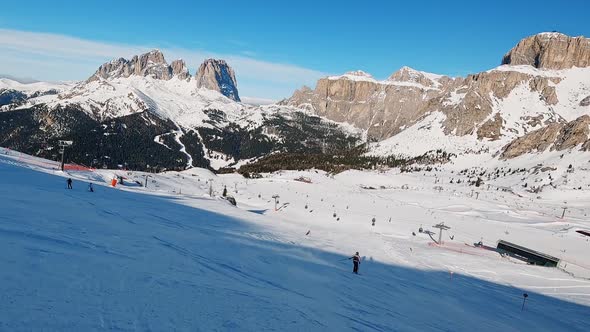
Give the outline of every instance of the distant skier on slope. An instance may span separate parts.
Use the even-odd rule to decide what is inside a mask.
[[[90,192],[94,192],[93,185],[92,183],[89,183],[88,190]]]
[[[361,258],[359,254],[359,252],[355,252],[357,253],[351,257],[347,258],[350,260],[351,258],[353,261],[353,273],[358,274],[358,271],[359,265],[361,262]]]
[[[73,179],[69,178],[67,180],[67,189],[73,189],[72,186],[72,180]]]

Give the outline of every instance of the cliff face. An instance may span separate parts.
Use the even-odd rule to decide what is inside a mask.
[[[539,77],[524,72],[505,70],[494,70],[469,76],[458,85],[453,86],[430,103],[429,112],[439,111],[445,114],[444,130],[446,134],[454,134],[460,136],[476,133],[479,139],[486,139],[497,140],[504,134],[509,133],[513,128],[505,127],[506,119],[513,116],[513,110],[498,107],[498,101],[505,99],[518,88],[523,88],[526,93],[538,96],[546,105],[555,105],[558,101],[553,84],[559,82],[560,78],[556,77]],[[548,114],[539,114],[542,122],[549,121],[556,121],[555,117]],[[519,119],[526,123],[526,119]]]
[[[516,139],[506,146],[501,154],[501,158],[508,159],[520,156],[529,153],[543,152],[549,149],[551,151],[560,151],[573,148],[580,146],[581,150],[586,151],[590,150],[590,116],[584,115],[571,122],[563,123],[552,123],[540,129],[536,130]]]
[[[351,72],[341,76],[324,78],[319,80],[314,91],[306,87],[295,92],[291,98],[281,102],[284,104],[312,109],[319,115],[324,116],[334,121],[351,123],[360,128],[368,130],[369,135],[375,139],[383,139],[399,133],[406,126],[413,123],[425,114],[429,101],[437,96],[447,87],[438,81],[442,78],[429,79],[422,73],[405,67],[384,81],[377,81],[367,74],[356,72]],[[449,83],[456,82],[447,77]]]
[[[384,81],[377,81],[371,78],[363,79],[347,74],[337,77],[330,77],[319,80],[314,90],[304,88],[297,91],[283,103],[313,110],[319,115],[325,116],[334,121],[351,123],[360,128],[368,130],[368,135],[375,139],[380,140],[393,136],[420,120],[423,116],[432,112],[441,112],[445,114],[444,133],[462,136],[476,133],[479,139],[499,139],[502,134],[502,129],[506,115],[495,111],[496,100],[505,98],[516,88],[522,85],[531,93],[537,94],[547,104],[551,106],[559,102],[553,85],[561,80],[557,77],[537,77],[531,74],[517,71],[497,70],[470,75],[466,78],[453,78],[414,71],[410,76],[408,68],[403,68]],[[542,122],[555,119],[543,115]]]
[[[220,92],[227,97],[236,101],[240,101],[240,100],[237,88],[237,83],[233,69],[223,60],[213,59],[206,59],[200,66],[195,76],[197,83],[197,87],[202,87]]]
[[[515,65],[529,65],[536,68],[560,70],[575,67],[585,67],[590,66],[590,39],[582,37],[572,37],[559,33],[541,33],[522,40],[503,57],[502,64]]]
[[[172,75],[177,77],[182,80],[190,79],[191,76],[184,60],[178,59],[180,60],[175,60],[170,64]]]
[[[474,135],[480,140],[512,139],[551,123],[559,123],[565,121],[552,109],[561,103],[556,88],[565,76],[553,70],[590,66],[590,40],[582,37],[575,38],[555,33],[544,33],[524,39],[503,57],[503,66],[492,70],[470,75],[465,78],[454,78],[418,71],[404,66],[385,80],[380,81],[363,72],[350,72],[340,76],[333,76],[320,79],[313,90],[305,87],[295,92],[291,98],[284,100],[283,104],[309,109],[334,121],[347,122],[367,131],[368,135],[375,140],[382,140],[394,136],[423,119],[426,115],[438,112],[444,114],[442,128],[445,134],[459,136]],[[590,97],[585,94],[576,101],[578,106],[590,105]],[[505,101],[517,97],[523,99],[509,103]]]

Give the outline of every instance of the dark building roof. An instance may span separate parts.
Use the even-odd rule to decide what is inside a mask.
[[[559,263],[560,259],[525,247],[502,240],[499,240],[497,247],[498,249],[504,251],[520,256],[526,259],[531,263],[542,265],[546,265],[555,266]]]

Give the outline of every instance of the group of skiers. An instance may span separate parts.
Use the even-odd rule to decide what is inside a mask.
[[[70,178],[69,177],[66,181],[67,185],[67,189],[73,189],[72,183],[73,185],[73,180]],[[91,183],[89,183],[88,187],[88,191],[90,192],[94,192],[93,184]]]

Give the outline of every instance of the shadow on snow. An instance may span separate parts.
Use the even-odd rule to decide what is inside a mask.
[[[590,307],[530,292],[525,311],[521,311],[523,290],[455,273],[451,281],[447,271],[427,271],[386,264],[368,258],[361,266],[361,275],[352,275],[350,261],[344,259],[354,251],[339,254],[305,246],[304,243],[286,242],[258,225],[268,219],[258,215],[255,222],[247,223],[232,217],[180,204],[178,198],[147,195],[95,186],[96,193],[86,193],[87,184],[75,181],[73,190],[65,190],[65,179],[0,163],[1,182],[0,187],[0,250],[4,253],[0,257],[0,330],[42,329],[57,330],[236,330],[303,330],[422,331],[429,330],[452,331],[492,330],[511,331],[586,331],[590,329]]]

